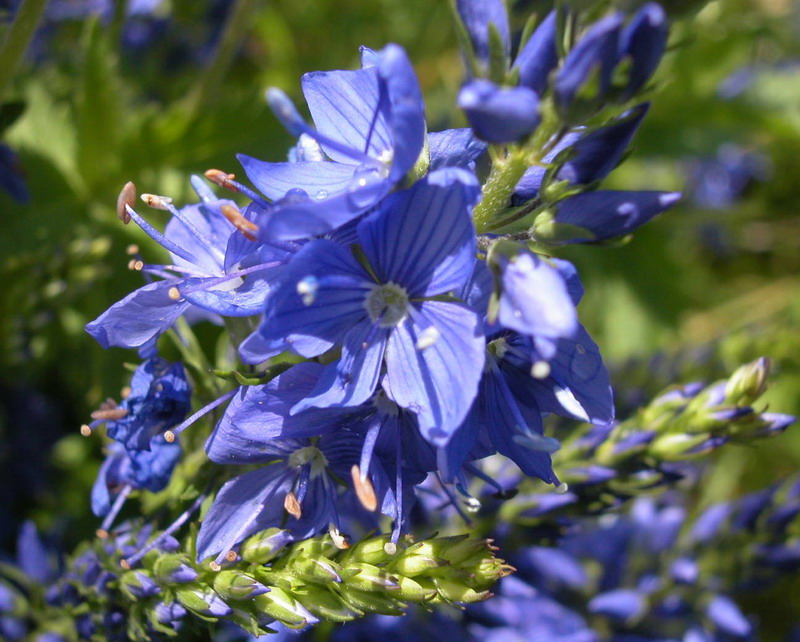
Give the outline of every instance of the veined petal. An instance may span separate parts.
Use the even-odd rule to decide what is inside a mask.
[[[272,526],[280,526],[283,513],[283,498],[290,488],[291,479],[284,475],[286,468],[282,465],[276,464],[246,473],[228,481],[222,487],[202,522],[197,539],[197,557],[198,561],[232,548],[249,535]],[[271,501],[266,501],[271,497],[275,498]]]
[[[321,201],[332,195],[346,191],[353,178],[357,164],[352,161],[348,164],[336,162],[266,162],[240,153],[237,157],[249,179],[260,192],[269,198],[275,200],[282,198],[290,189],[302,189],[313,199]]]
[[[388,104],[388,130],[391,137],[392,149],[392,157],[389,178],[393,183],[402,180],[416,162],[424,146],[426,130],[424,101],[414,69],[404,49],[396,44],[390,44],[378,53],[377,68],[382,90],[384,90]]]
[[[93,337],[105,348],[114,347],[134,348],[142,345],[166,331],[191,304],[186,300],[180,301],[173,300],[168,293],[171,288],[184,282],[180,280],[168,280],[151,283],[141,287],[113,305],[96,319],[88,324],[85,329]]]
[[[478,401],[482,420],[494,446],[502,454],[513,460],[526,475],[538,477],[548,483],[558,483],[552,469],[550,454],[544,446],[543,429],[540,413],[522,413],[518,402],[498,367],[493,363],[491,368],[484,374]],[[537,448],[540,438],[543,448]]]
[[[411,297],[421,297],[459,291],[471,273],[476,245],[475,233],[470,215],[471,209],[480,191],[473,175],[459,168],[444,168],[432,173],[409,189],[393,194],[381,209],[361,222],[358,227],[358,235],[365,254],[382,283],[394,282],[406,289]]]
[[[357,70],[340,70],[305,73],[301,80],[304,95],[316,127],[320,133],[353,149],[377,159],[392,151],[392,138],[387,127],[385,106],[380,105],[378,70],[374,67]],[[332,160],[352,165],[355,160],[322,143],[323,150]]]
[[[387,372],[385,386],[390,397],[399,405],[417,414],[422,434],[433,445],[439,447],[446,445],[452,435],[465,419],[476,394],[485,358],[485,345],[481,320],[473,310],[462,304],[427,301],[420,304],[413,317],[395,328],[389,338],[386,354]],[[432,341],[430,328],[435,328]]]
[[[524,403],[538,407],[545,412],[550,412],[597,424],[607,424],[614,420],[613,395],[608,374],[600,355],[599,349],[583,327],[580,326],[574,337],[557,341],[557,353],[549,362],[550,374],[538,380],[531,373],[531,368],[536,357],[527,339],[523,337],[511,338],[509,343],[521,352],[528,351],[531,355],[530,361],[518,359],[509,354],[501,363],[501,367],[508,377],[511,386],[515,393]]]
[[[353,327],[343,339],[342,354],[339,360],[326,366],[316,385],[306,398],[298,402],[292,409],[292,415],[310,408],[323,408],[343,406],[357,406],[367,401],[377,387],[387,339],[391,328],[382,328],[366,319]]]
[[[191,303],[205,310],[225,316],[250,316],[258,314],[263,310],[265,300],[270,289],[270,282],[269,277],[277,271],[269,268],[246,276],[244,282],[233,290],[224,288],[235,281],[223,282],[221,289],[210,288],[202,289],[203,279],[186,279],[185,286],[189,289],[196,287],[200,288],[193,291],[184,292],[185,299]]]
[[[262,339],[268,341],[275,354],[289,348],[306,357],[319,355],[341,340],[351,327],[368,316],[364,303],[371,286],[368,275],[349,250],[331,241],[322,239],[310,242],[301,249],[284,269],[267,300],[264,320],[259,330]]]

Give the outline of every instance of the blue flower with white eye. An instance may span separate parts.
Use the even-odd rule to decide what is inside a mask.
[[[390,44],[380,52],[362,49],[362,69],[349,71],[340,70],[305,74],[302,79],[303,91],[316,127],[308,126],[287,97],[276,88],[268,91],[268,101],[276,115],[290,132],[304,139],[294,162],[268,163],[241,154],[239,158],[249,179],[268,198],[278,200],[291,193],[293,198],[275,207],[259,224],[262,239],[304,239],[331,231],[374,207],[396,186],[402,182],[420,158],[425,144],[424,104],[415,73],[402,47]],[[319,147],[312,153],[310,139],[317,141]]]
[[[324,238],[307,243],[286,267],[267,300],[264,320],[256,332],[243,344],[241,354],[254,364],[288,349],[308,358],[320,355],[341,344],[341,357],[325,367],[321,378],[308,397],[293,406],[293,413],[312,407],[357,406],[370,399],[380,382],[390,399],[418,416],[421,433],[432,444],[443,445],[464,419],[475,395],[484,361],[485,346],[481,319],[476,311],[454,298],[471,274],[477,242],[469,211],[479,193],[473,175],[455,167],[435,171],[409,189],[393,194],[379,209],[356,226],[358,244],[348,248]]]
[[[172,205],[171,200],[163,197],[149,197],[148,201],[152,206],[169,211],[172,216],[163,235],[141,217],[121,195],[120,214],[124,221],[133,220],[152,238],[171,253],[172,263],[168,265],[147,264],[136,258],[129,263],[132,268],[160,278],[136,290],[115,304],[86,326],[86,330],[104,347],[139,348],[149,352],[154,341],[174,324],[178,317],[191,311],[224,316],[248,316],[260,313],[269,287],[269,281],[296,250],[295,244],[257,244],[252,235],[256,228],[252,221],[262,207],[253,203],[244,214],[239,213],[232,201],[218,199],[196,175],[191,181],[202,202],[179,210]]]

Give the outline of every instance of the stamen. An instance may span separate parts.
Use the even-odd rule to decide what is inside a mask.
[[[175,301],[179,301],[181,298],[181,294],[180,290],[176,287],[172,286],[168,291],[168,294],[169,298]]]
[[[335,525],[329,523],[329,534],[333,542],[337,549],[342,550],[346,550],[350,548],[350,545],[346,538],[338,529]]]
[[[87,437],[88,437],[92,434],[92,430],[90,426],[86,424],[82,424],[80,428],[80,432],[82,436]]]
[[[218,258],[220,264],[224,263],[224,252],[219,248],[201,231],[197,228],[194,224],[182,211],[177,209],[172,203],[172,199],[165,197],[155,197],[159,199],[159,204],[164,206],[156,208],[169,211],[172,216],[180,221],[192,235],[212,253]]]
[[[213,561],[209,563],[209,568],[213,571],[218,573],[221,569],[221,565],[216,562],[217,561]]]
[[[132,388],[130,386],[126,386],[122,388],[120,392],[120,396],[123,400],[128,398],[132,392]]]
[[[397,552],[397,543],[390,541],[384,544],[384,552],[388,555],[395,555]]]
[[[172,198],[168,197],[146,193],[141,195],[141,200],[147,205],[152,208],[167,211],[172,202]]]
[[[541,380],[546,378],[550,375],[551,371],[551,367],[549,363],[541,360],[537,361],[531,366],[530,373],[533,378]]]
[[[284,508],[290,515],[299,520],[302,516],[302,508],[293,491],[289,491],[285,497],[284,502]]]
[[[132,220],[150,237],[170,252],[191,263],[195,264],[199,263],[198,259],[188,252],[170,240],[149,224],[130,206],[126,206],[126,211]]]
[[[225,559],[230,562],[233,562],[237,560],[238,555],[235,550],[231,550],[226,554]]]
[[[106,539],[110,536],[107,530],[101,528],[97,528],[95,532],[96,536],[100,539]]]
[[[377,509],[377,499],[372,482],[360,472],[358,464],[354,464],[351,469],[351,474],[354,488],[359,501],[366,510],[373,512]]]
[[[143,261],[138,259],[132,259],[128,264],[128,269],[134,271],[141,271],[145,265]]]
[[[169,537],[183,525],[200,506],[206,498],[206,494],[201,494],[184,513],[181,514],[175,521],[153,540],[137,552],[124,560],[131,566],[135,564],[147,553],[158,546]]]
[[[139,246],[135,244],[129,244],[126,249],[126,253],[131,256],[134,256],[139,254],[140,250]]]
[[[128,208],[134,206],[136,199],[136,188],[134,183],[129,180],[123,187],[118,196],[116,205],[117,215],[120,220],[126,225],[130,222],[131,217],[127,210]]]
[[[104,519],[99,529],[108,532],[118,514],[121,510],[128,496],[132,491],[133,489],[131,485],[125,485],[120,491],[113,504],[109,512]]]
[[[250,241],[256,241],[257,239],[253,232],[258,232],[258,226],[247,220],[235,206],[225,204],[220,206],[221,212],[230,223]]]
[[[114,408],[112,409],[104,409],[93,411],[90,415],[93,419],[101,421],[116,421],[128,416],[128,410],[124,408]],[[83,429],[81,429],[82,433]]]
[[[210,181],[230,191],[243,194],[266,210],[272,206],[264,198],[246,186],[235,180],[235,175],[226,173],[220,170],[214,169],[209,169],[204,174]]]
[[[176,435],[180,433],[200,418],[231,398],[239,391],[238,387],[208,404],[193,414],[177,426],[165,432],[163,437],[170,443],[174,440]]]
[[[422,351],[434,345],[441,335],[438,329],[434,326],[429,326],[421,332],[415,346],[416,350]]]

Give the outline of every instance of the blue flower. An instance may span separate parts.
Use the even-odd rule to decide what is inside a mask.
[[[334,478],[345,479],[350,477],[352,466],[358,462],[363,438],[347,433],[337,433],[324,436],[313,442],[307,439],[258,439],[249,450],[242,449],[240,443],[215,436],[208,446],[210,458],[217,463],[237,464],[268,463],[267,465],[235,477],[223,485],[203,521],[197,539],[197,560],[216,555],[218,564],[234,546],[253,533],[273,527],[287,528],[295,539],[304,539],[329,526],[338,530],[337,497],[340,491]]]
[[[307,244],[291,261],[267,300],[265,318],[255,335],[243,345],[246,356],[255,363],[290,348],[305,357],[315,357],[341,343],[341,357],[328,366],[309,397],[294,406],[293,413],[309,407],[357,406],[371,397],[380,380],[390,399],[419,416],[420,429],[428,442],[443,445],[465,417],[477,390],[485,352],[481,319],[473,309],[453,299],[471,274],[477,242],[469,213],[479,191],[473,177],[461,169],[447,168],[432,173],[409,189],[393,195],[379,210],[358,224],[356,253],[330,240],[316,240]]]
[[[302,76],[303,91],[317,129],[307,126],[286,96],[277,90],[268,91],[268,100],[277,116],[292,133],[298,136],[305,135],[319,142],[320,153],[288,163],[268,163],[243,155],[238,156],[249,178],[260,191],[270,199],[279,200],[291,193],[293,197],[277,205],[259,225],[263,239],[298,239],[325,233],[346,223],[378,204],[409,172],[420,158],[425,140],[424,104],[413,69],[404,50],[396,45],[389,45],[380,52],[363,50],[363,68],[355,71],[314,72]]]
[[[185,417],[191,408],[191,388],[181,363],[171,364],[160,357],[153,357],[141,364],[132,377],[130,394],[117,406],[102,408],[93,414],[94,421],[88,427],[93,428],[102,423],[106,423],[107,435],[121,443],[130,451],[149,450],[152,439],[181,422]]]
[[[172,216],[163,236],[130,207],[136,191],[129,183],[120,195],[119,216],[126,222],[132,219],[150,236],[171,253],[171,265],[149,265],[137,258],[131,261],[130,268],[164,279],[149,283],[123,298],[86,326],[86,330],[104,347],[147,348],[181,316],[195,306],[195,310],[226,316],[249,316],[259,313],[269,287],[269,281],[296,249],[286,245],[258,245],[249,233],[257,228],[251,221],[262,209],[255,203],[242,215],[231,201],[218,199],[196,175],[191,181],[202,202],[177,210],[168,198],[145,195],[149,204],[156,208],[168,210]]]
[[[131,489],[144,489],[154,492],[162,491],[169,482],[172,472],[180,457],[181,447],[177,441],[168,444],[160,435],[152,440],[149,450],[143,450],[130,453],[116,441],[110,445],[108,454],[101,467],[92,489],[91,498],[92,509],[95,515],[107,517],[112,509],[112,502],[121,494],[125,497]]]
[[[510,50],[510,32],[507,12],[504,0],[456,0],[456,7],[460,18],[469,36],[475,56],[484,67],[488,67],[491,51],[491,40],[490,33],[493,28],[499,36],[502,49],[501,54],[508,58]]]
[[[472,129],[480,139],[493,143],[508,143],[517,141],[532,133],[538,125],[541,119],[539,112],[539,98],[533,90],[526,87],[500,87],[488,80],[476,79],[462,87],[458,97],[458,105],[465,113]]]

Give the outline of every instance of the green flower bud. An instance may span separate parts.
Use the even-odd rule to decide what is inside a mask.
[[[153,573],[160,583],[166,583],[170,584],[181,583],[185,583],[193,581],[198,577],[197,571],[192,566],[187,556],[180,554],[165,554],[158,558],[153,565]]]
[[[222,597],[209,587],[201,586],[190,587],[185,586],[177,589],[175,593],[177,600],[186,608],[201,616],[211,617],[215,618],[224,617],[230,614],[232,610],[222,598]]]
[[[398,598],[418,603],[426,602],[432,599],[436,596],[437,592],[430,579],[422,576],[414,579],[400,575],[397,576],[398,584],[398,589],[392,593],[396,593]]]
[[[479,592],[470,587],[466,586],[464,582],[459,579],[454,579],[442,577],[435,577],[433,582],[437,589],[439,597],[449,602],[460,603],[473,603],[487,599],[490,595],[489,590]]]
[[[766,358],[762,357],[752,362],[741,366],[729,378],[725,388],[725,397],[729,403],[741,406],[750,405],[764,393],[770,369],[770,361]]]
[[[385,536],[374,537],[363,540],[354,545],[347,553],[345,559],[348,561],[358,561],[370,564],[377,564],[387,562],[391,560],[393,556],[397,554],[396,549],[392,552],[390,535],[383,535]]]
[[[272,586],[270,592],[255,596],[253,603],[258,612],[265,614],[281,622],[291,628],[302,628],[309,624],[314,624],[319,621],[298,601],[284,589]]]
[[[253,564],[264,564],[275,558],[278,554],[290,541],[290,537],[285,530],[277,528],[270,528],[251,537],[244,541],[239,550],[241,557],[247,562]]]
[[[555,213],[551,210],[545,210],[537,216],[530,229],[530,233],[531,237],[540,242],[552,244],[557,244],[568,241],[583,240],[594,240],[595,236],[591,231],[583,227],[566,223],[557,223],[555,217]]]
[[[293,593],[312,614],[322,619],[337,622],[347,622],[364,615],[363,611],[347,605],[343,600],[326,588],[310,585],[305,585]]]
[[[688,453],[693,449],[709,439],[711,435],[707,433],[693,435],[678,433],[680,434],[669,434],[659,436],[651,445],[649,449],[650,454],[659,459],[667,461],[675,461],[690,458],[694,455]]]
[[[376,614],[391,615],[395,616],[404,614],[408,605],[390,595],[383,594],[372,591],[361,591],[349,585],[339,586],[336,589],[340,596],[350,607],[367,613]]]
[[[296,578],[314,582],[342,582],[339,565],[325,558],[309,557],[298,557],[286,565],[285,569],[293,574]]]
[[[361,562],[353,562],[347,565],[347,574],[344,581],[347,585],[357,589],[369,592],[370,591],[389,589],[394,589],[399,588],[398,579],[385,569],[369,564]]]
[[[213,587],[224,599],[243,600],[268,592],[269,589],[253,577],[245,573],[232,569],[230,570],[223,570],[219,572],[214,576]]]
[[[401,555],[392,563],[391,568],[402,575],[413,577],[426,571],[440,567],[448,564],[447,561],[436,555],[434,548],[434,540],[430,540],[416,543],[403,551]]]

